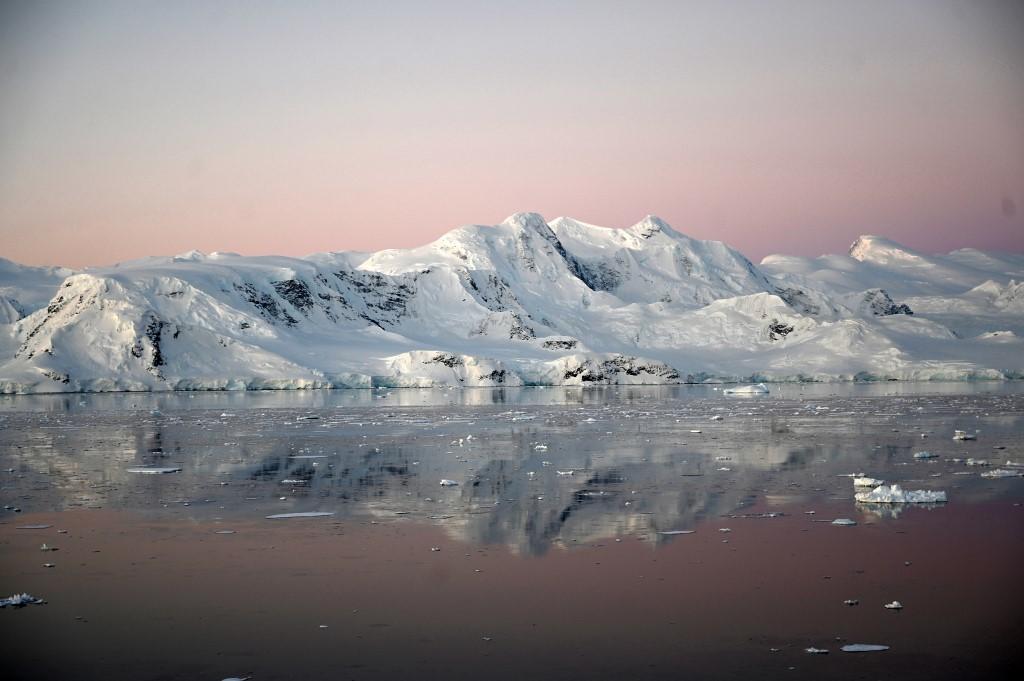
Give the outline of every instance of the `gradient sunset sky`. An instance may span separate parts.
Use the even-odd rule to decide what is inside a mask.
[[[0,11],[0,256],[29,264],[95,265],[192,249],[299,255],[330,250],[369,250],[420,245],[463,223],[492,224],[519,210],[625,227],[653,213],[691,236],[725,240],[756,261],[772,251],[810,255],[843,251],[861,232],[885,235],[923,251],[946,251],[960,247],[1024,251],[1024,2],[989,1],[515,2],[35,2],[3,0]]]

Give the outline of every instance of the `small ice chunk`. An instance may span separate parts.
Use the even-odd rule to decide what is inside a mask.
[[[844,652],[849,652],[853,653],[860,652],[875,652],[888,650],[890,647],[885,645],[869,644],[849,644],[842,646],[841,650]]]
[[[658,534],[671,536],[676,535],[682,535],[691,534],[695,532],[695,530],[672,530],[670,531],[659,531]]]
[[[937,458],[938,455],[932,453],[928,451],[921,451],[913,454],[913,458],[916,459],[921,460]]]
[[[558,474],[556,475],[563,476],[571,476],[574,474],[574,470],[569,470],[563,471],[559,470],[555,472]]]
[[[126,470],[127,473],[148,474],[169,474],[179,472],[183,469],[179,467],[134,467]]]
[[[723,416],[719,415],[714,415],[710,417],[711,422],[712,421],[721,421],[723,420]]]
[[[805,653],[814,654],[828,654],[830,650],[826,649],[822,649],[814,647],[809,647],[805,649]]]
[[[22,593],[20,594],[15,594],[7,598],[0,599],[0,608],[12,607],[17,608],[32,604],[42,604],[44,601],[27,593]]]
[[[900,610],[904,607],[898,600],[895,600],[890,603],[885,604],[883,607],[887,609],[896,610]]]
[[[947,501],[946,492],[942,491],[919,490],[913,491],[903,490],[896,484],[889,486],[881,485],[869,492],[856,492],[855,497],[856,501],[867,503],[942,503]]]
[[[873,488],[884,484],[885,480],[876,479],[868,477],[859,477],[854,479],[853,483],[855,487],[871,487]]]
[[[439,484],[446,487],[457,486],[459,483],[456,481],[448,479],[442,479]]]
[[[976,435],[968,433],[963,430],[955,430],[954,433],[953,440],[961,441],[976,440]]]
[[[275,514],[266,516],[267,519],[279,519],[298,518],[317,517],[330,516],[334,515],[334,512],[295,512],[293,513],[289,513]]]
[[[844,526],[853,526],[857,524],[854,520],[846,518],[837,518],[832,521],[831,525]]]
[[[52,527],[52,525],[46,524],[33,524],[29,525],[16,526],[16,529],[28,530],[45,529]]]
[[[848,599],[843,601],[844,605],[850,606],[854,606],[859,605],[859,600],[855,599]]]

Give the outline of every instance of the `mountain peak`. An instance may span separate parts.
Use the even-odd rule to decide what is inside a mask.
[[[677,235],[678,233],[666,222],[657,216],[651,215],[647,215],[642,220],[631,227],[630,230],[633,231],[643,238],[647,239],[659,233],[663,233],[667,235]]]
[[[920,260],[921,256],[910,248],[884,237],[873,235],[861,235],[850,245],[849,256],[857,260],[883,263],[884,262],[913,261]]]
[[[503,220],[501,225],[526,229],[545,231],[549,230],[547,222],[540,214],[532,212],[520,212],[512,215]]]

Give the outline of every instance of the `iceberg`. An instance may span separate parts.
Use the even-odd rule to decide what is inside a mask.
[[[20,594],[15,594],[7,598],[0,599],[0,608],[12,607],[17,608],[32,604],[41,604],[45,602],[41,599],[33,596],[27,593],[22,593]]]
[[[859,492],[854,495],[857,502],[872,503],[938,503],[947,501],[947,492],[923,490],[910,491],[901,489],[896,483],[890,486],[881,485],[868,492]]]
[[[753,395],[756,394],[769,394],[769,390],[763,382],[755,385],[747,385],[723,389],[723,394]]]

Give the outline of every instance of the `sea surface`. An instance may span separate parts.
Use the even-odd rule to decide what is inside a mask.
[[[727,396],[714,386],[0,396],[0,598],[26,591],[46,603],[0,609],[5,678],[12,679],[526,679],[1022,679],[1018,643],[1024,635],[1024,428],[1024,382],[778,385],[766,396]],[[864,504],[854,501],[853,474],[864,474],[911,490],[945,490],[947,504]],[[848,644],[883,644],[885,651],[844,653]],[[968,442],[951,439],[956,428],[977,436]],[[1009,477],[984,477],[999,468]]]

